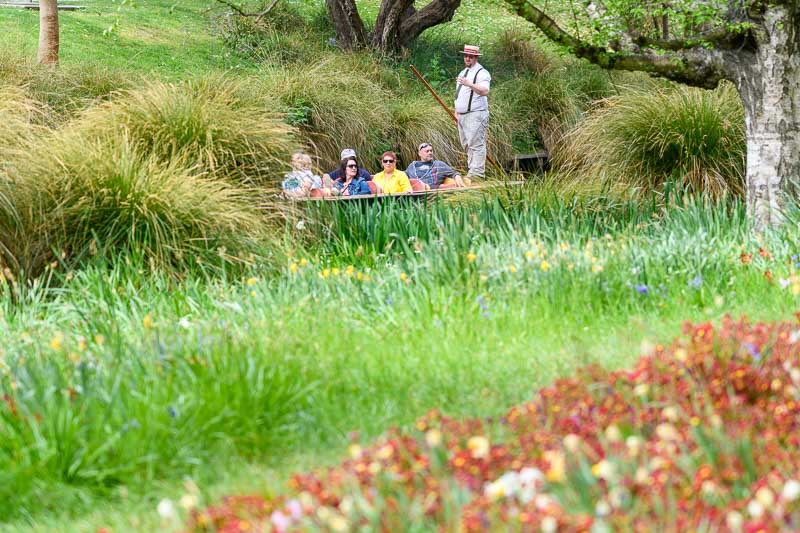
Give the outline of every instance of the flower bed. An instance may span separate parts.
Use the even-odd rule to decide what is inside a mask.
[[[351,530],[363,525],[368,530],[400,531],[442,528],[446,530],[597,531],[627,530],[658,531],[719,530],[744,531],[797,531],[800,527],[800,328],[796,323],[760,324],[724,319],[721,326],[685,324],[683,336],[640,359],[632,370],[609,371],[591,366],[540,391],[531,402],[512,408],[502,419],[455,421],[434,412],[419,420],[412,431],[392,431],[369,446],[351,443],[348,458],[334,468],[293,476],[288,494],[271,500],[256,496],[231,496],[216,506],[193,512],[190,522],[192,530],[242,531]]]

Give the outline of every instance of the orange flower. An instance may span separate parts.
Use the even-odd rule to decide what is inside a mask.
[[[740,255],[740,259],[742,263],[742,264],[746,265],[750,263],[752,260],[752,255],[747,253],[743,253]]]
[[[772,270],[766,270],[763,275],[764,275],[764,278],[771,282],[774,280],[773,275],[771,271]]]
[[[761,247],[759,250],[759,255],[762,257],[769,259],[773,258],[772,257],[771,255],[765,248]]]

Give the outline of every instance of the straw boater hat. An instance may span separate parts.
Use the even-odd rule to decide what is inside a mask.
[[[467,55],[481,56],[480,55],[479,48],[478,46],[470,45],[464,45],[464,50],[460,53]]]

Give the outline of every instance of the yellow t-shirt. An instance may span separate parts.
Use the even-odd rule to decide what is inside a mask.
[[[403,171],[395,169],[387,181],[384,170],[374,175],[372,180],[384,193],[388,194],[403,193],[413,191],[407,174]]]

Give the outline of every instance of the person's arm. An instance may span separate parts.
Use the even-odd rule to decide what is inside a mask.
[[[477,80],[474,84],[470,79],[465,79],[464,85],[470,88],[477,95],[482,96],[486,96],[489,94],[490,88],[491,77],[485,69],[478,74]]]
[[[401,187],[401,193],[408,193],[413,192],[413,188],[410,183],[409,179],[405,172],[400,171],[400,175],[398,177],[398,182]]]

